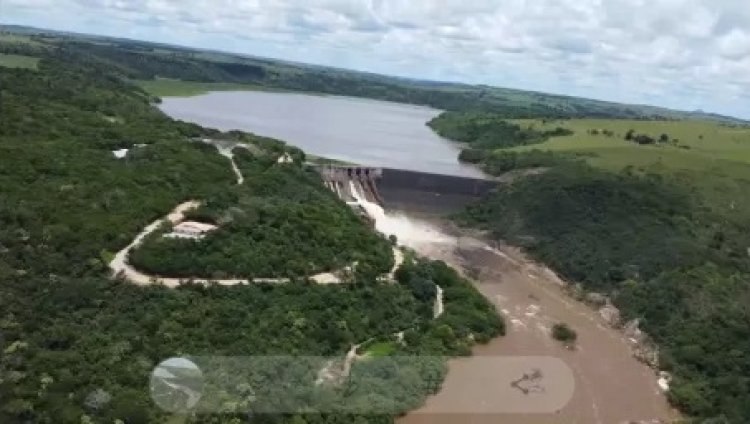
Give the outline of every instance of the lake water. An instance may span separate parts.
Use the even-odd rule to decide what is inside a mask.
[[[481,178],[481,171],[458,162],[459,146],[438,136],[425,124],[441,111],[427,107],[348,97],[247,91],[243,92],[216,92],[188,98],[164,98],[160,109],[175,118],[222,130],[238,129],[282,140],[299,147],[311,154],[366,165]]]

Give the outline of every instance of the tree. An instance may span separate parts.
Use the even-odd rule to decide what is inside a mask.
[[[635,130],[632,129],[628,130],[625,136],[625,140],[629,140],[627,141],[633,140],[634,136],[634,131]]]
[[[555,323],[552,328],[552,337],[557,340],[562,342],[568,345],[574,344],[577,338],[577,333],[565,323]]]
[[[112,408],[109,413],[112,420],[116,419],[120,419],[127,423],[140,424],[145,424],[149,422],[149,402],[143,396],[143,394],[132,389],[128,389],[121,394],[112,402]]]
[[[647,135],[643,134],[640,134],[635,136],[634,141],[637,143],[642,145],[647,144],[651,144],[655,143],[655,140],[651,137]]]
[[[89,393],[85,399],[84,403],[87,408],[91,410],[100,410],[110,402],[112,398],[110,394],[101,388],[97,388],[97,389]]]

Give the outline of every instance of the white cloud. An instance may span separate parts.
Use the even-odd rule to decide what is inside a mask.
[[[744,30],[737,28],[735,28],[720,38],[719,37],[718,43],[721,55],[726,58],[735,60],[750,57],[750,32],[750,28]]]
[[[421,78],[458,80],[600,98],[685,108],[696,107],[750,117],[750,105],[740,101],[750,90],[750,8],[745,0],[448,0],[439,1],[363,0],[0,0],[0,21],[18,23],[221,49]]]

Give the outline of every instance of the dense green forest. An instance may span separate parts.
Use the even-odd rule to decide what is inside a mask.
[[[2,363],[3,422],[27,421],[56,423],[79,422],[84,413],[97,421],[110,422],[117,418],[133,423],[161,421],[167,417],[151,404],[147,389],[149,373],[161,359],[176,355],[204,356],[295,355],[336,355],[348,349],[351,344],[379,336],[386,341],[395,332],[406,329],[405,342],[395,353],[401,355],[465,355],[473,342],[467,336],[472,333],[480,342],[498,334],[504,329],[492,306],[466,282],[443,264],[423,262],[410,264],[398,275],[402,285],[376,287],[359,284],[343,286],[312,286],[298,285],[230,287],[185,286],[175,290],[161,287],[144,288],[120,281],[109,281],[103,278],[11,279],[3,289],[3,329],[6,342]],[[358,396],[371,396],[372,402],[398,402],[400,411],[418,406],[426,393],[437,391],[445,371],[443,361],[410,373],[403,367],[404,379],[399,379],[399,392],[388,395],[393,388],[387,385],[374,386]],[[435,322],[419,311],[434,298],[435,283],[446,288],[447,312]],[[238,398],[228,395],[221,407],[232,414],[196,416],[191,422],[228,422],[232,416],[242,417],[253,405],[244,410],[232,409]],[[243,370],[240,360],[206,368],[211,374],[247,374],[257,370]],[[258,393],[279,394],[289,390],[267,379],[260,382],[250,374],[247,381],[256,382]],[[293,422],[326,423],[347,422],[339,416],[286,417]],[[96,407],[86,406],[91,394],[100,389],[111,395],[111,402]],[[434,297],[416,298],[407,287],[430,283]],[[264,417],[262,422],[287,422],[285,417]],[[360,417],[360,422],[378,422],[379,417]],[[215,394],[206,401],[216,401]]]
[[[731,260],[732,255],[742,261],[740,247],[725,243],[721,246],[714,246],[710,243],[718,229],[702,228],[698,221],[697,211],[685,189],[659,181],[654,178],[612,174],[577,163],[569,166],[558,166],[538,177],[524,179],[510,186],[506,186],[480,204],[473,206],[464,216],[473,221],[487,223],[501,237],[514,244],[523,245],[546,263],[572,280],[584,282],[593,290],[606,290],[629,278],[652,278],[668,267],[692,266],[707,261]]]
[[[552,130],[539,131],[532,128],[521,128],[520,125],[508,122],[503,115],[486,113],[448,112],[444,112],[427,123],[440,136],[468,145],[462,149],[458,160],[471,163],[482,163],[497,149],[536,144],[546,141],[549,137],[571,135],[572,131],[559,127]]]
[[[198,220],[219,225],[219,229],[200,240],[164,238],[162,232],[156,232],[139,248],[131,254],[131,262],[138,268],[151,274],[174,277],[228,278],[233,277],[302,277],[322,272],[338,270],[356,263],[358,272],[367,272],[373,276],[387,272],[393,265],[389,242],[366,227],[350,209],[341,207],[339,199],[321,184],[315,171],[306,171],[294,166],[280,165],[272,158],[257,158],[243,149],[235,149],[238,166],[242,174],[250,176],[245,183],[226,190],[217,190],[208,195],[202,208],[190,215]]]
[[[653,173],[646,169],[627,168],[620,172],[605,171],[550,151],[533,150],[526,152],[496,152],[485,159],[484,169],[499,174],[512,170],[540,166],[550,167],[546,172],[520,179],[499,189],[457,217],[462,224],[490,229],[495,237],[522,246],[537,259],[549,265],[569,281],[582,283],[585,290],[609,294],[627,320],[638,318],[642,329],[660,345],[660,366],[675,375],[668,394],[670,401],[688,415],[702,419],[715,418],[733,423],[750,421],[750,272],[750,214],[745,210],[746,219],[727,218],[719,207],[708,203],[703,188],[711,174]],[[750,187],[750,182],[737,179],[734,183]],[[728,212],[739,213],[733,206]]]
[[[154,366],[167,357],[183,355],[342,355],[351,345],[373,338],[393,344],[393,354],[465,355],[473,341],[485,341],[504,330],[494,308],[472,286],[443,264],[411,260],[398,273],[398,284],[378,284],[372,275],[391,266],[390,244],[374,234],[299,164],[276,166],[274,160],[284,151],[301,160],[304,154],[275,141],[237,132],[225,134],[169,119],[152,106],[150,96],[124,78],[119,67],[75,48],[40,42],[36,44],[0,44],[1,51],[40,58],[37,69],[0,68],[0,423],[59,423],[242,422],[254,406],[228,397],[219,405],[225,413],[173,418],[155,406],[148,395],[149,376]],[[243,237],[262,237],[260,245],[225,234],[222,243],[238,243],[226,254],[259,254],[260,247],[274,253],[267,262],[280,268],[298,260],[301,271],[332,267],[355,260],[363,264],[350,285],[322,286],[308,284],[224,286],[185,285],[175,290],[156,285],[143,287],[110,278],[107,264],[114,252],[126,246],[141,229],[187,199],[207,201],[194,217],[244,229]],[[417,365],[396,392],[383,381],[376,394],[398,396],[399,408],[415,407],[443,381],[445,361]],[[389,423],[394,419],[390,409],[388,414],[360,416],[342,414],[264,415],[253,417],[255,423]],[[193,141],[201,137],[224,138],[252,144],[252,153],[235,152],[248,186],[237,186],[228,160],[211,145]],[[429,313],[437,284],[445,288],[446,312],[436,321]],[[405,329],[404,344],[397,344],[388,337]],[[113,149],[129,148],[125,158],[115,158]],[[358,365],[354,369],[363,376],[374,375]],[[318,239],[323,226],[334,235]],[[231,367],[217,372],[232,375]],[[242,220],[260,225],[243,226]],[[233,272],[219,265],[220,272]],[[206,267],[216,265],[206,258]]]

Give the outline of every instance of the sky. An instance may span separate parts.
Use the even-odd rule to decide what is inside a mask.
[[[750,0],[0,0],[0,22],[139,39],[305,62],[422,79],[478,83],[623,102],[657,105],[686,110],[701,109],[750,119]]]

